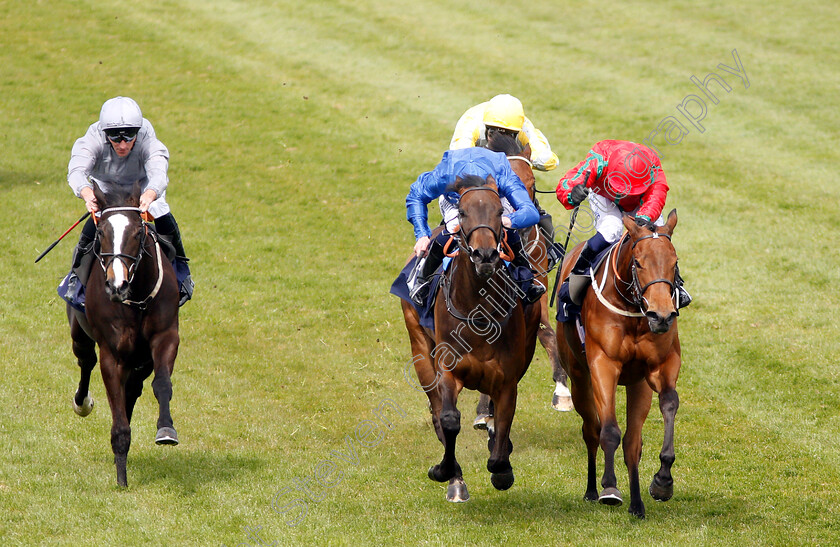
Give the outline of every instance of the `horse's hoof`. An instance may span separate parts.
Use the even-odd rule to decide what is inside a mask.
[[[468,501],[470,498],[465,482],[462,478],[454,478],[450,480],[446,496],[447,501],[455,503],[462,503]]]
[[[598,495],[597,491],[592,490],[594,491],[586,491],[584,495],[584,500],[590,502],[594,502],[598,500]]]
[[[640,503],[636,508],[632,502],[628,511],[631,515],[636,517],[640,519],[645,519],[645,509],[644,505]]]
[[[673,482],[666,485],[659,484],[656,476],[655,475],[649,488],[649,492],[652,498],[657,501],[668,501],[673,495]]]
[[[159,445],[178,445],[179,443],[177,433],[174,428],[168,427],[163,427],[158,430],[155,440],[155,443]]]
[[[606,505],[615,506],[620,506],[623,502],[620,491],[614,487],[609,487],[604,489],[598,499],[599,503]]]
[[[488,414],[481,414],[476,416],[473,425],[474,430],[487,430],[487,420],[491,418]]]
[[[562,395],[563,394],[558,395],[558,391],[556,390],[553,395],[552,400],[552,407],[556,410],[562,412],[566,412],[570,411],[574,409],[572,398],[570,394]]]
[[[491,482],[494,487],[498,490],[503,491],[509,489],[513,485],[514,481],[514,475],[512,471],[510,471],[503,473],[491,473]]]
[[[81,405],[76,404],[76,397],[74,394],[73,401],[73,408],[76,414],[80,416],[85,417],[89,415],[92,411],[94,406],[94,401],[92,397],[88,394],[84,399]],[[78,396],[78,390],[76,394]]]

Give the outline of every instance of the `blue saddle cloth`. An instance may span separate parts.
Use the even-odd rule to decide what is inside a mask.
[[[85,286],[72,270],[63,279],[57,288],[58,295],[76,309],[83,313],[85,312]],[[190,273],[187,263],[180,260],[175,260],[171,262],[175,271],[177,281],[179,288]]]
[[[415,255],[400,272],[390,289],[390,293],[410,303],[418,311],[420,325],[434,331],[434,307],[437,291],[442,275],[448,268],[452,258],[446,257],[434,275],[430,289],[429,296],[423,306],[419,306],[411,300],[407,283],[409,277],[416,265],[417,258]],[[509,274],[519,287],[524,296],[530,288],[533,276],[529,269],[524,267],[514,267],[509,263],[505,262]]]
[[[408,278],[416,266],[417,261],[417,257],[414,255],[401,271],[391,286],[390,293],[395,295],[411,304],[415,308],[418,313],[421,326],[434,330],[434,319],[433,314],[435,298],[440,281],[441,275],[445,270],[451,260],[447,256],[434,275],[430,288],[429,296],[422,307],[413,302],[409,295],[409,289],[407,283]]]
[[[581,315],[581,307],[573,303],[570,299],[568,281],[564,281],[560,286],[557,296],[557,306],[556,321],[563,322],[573,321]],[[615,244],[613,244],[598,254],[593,262],[593,265],[585,272],[588,277],[594,269],[595,271],[604,260],[609,252],[612,250]]]

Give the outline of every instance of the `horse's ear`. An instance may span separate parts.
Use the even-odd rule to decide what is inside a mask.
[[[126,205],[134,207],[139,206],[139,199],[142,192],[142,184],[140,180],[136,180],[132,186],[130,193],[126,201]]]
[[[622,220],[625,227],[632,237],[637,238],[637,232],[641,229],[636,223],[633,216],[624,213],[622,216]]]
[[[486,186],[491,187],[498,192],[498,188],[495,180],[493,176],[492,175],[488,175],[485,180],[485,184]]]
[[[677,214],[677,209],[673,209],[668,215],[667,220],[665,224],[665,227],[669,236],[672,235],[678,219]]]
[[[528,158],[530,161],[532,152],[530,145],[530,142],[526,144],[522,151],[522,156]]]
[[[91,178],[90,181],[93,187],[94,196],[100,209],[103,210],[107,208],[107,198],[105,194],[98,185],[96,181]]]

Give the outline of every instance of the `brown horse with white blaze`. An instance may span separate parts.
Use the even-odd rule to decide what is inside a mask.
[[[624,458],[629,474],[630,500],[629,512],[640,518],[645,517],[645,508],[641,498],[639,480],[643,425],[649,412],[654,391],[659,394],[659,405],[664,421],[664,437],[660,457],[661,465],[649,488],[652,498],[661,501],[671,499],[673,492],[672,465],[675,459],[674,444],[674,422],[679,403],[676,384],[681,364],[680,345],[677,326],[676,290],[677,254],[670,240],[677,222],[676,209],[668,215],[665,225],[654,230],[638,225],[628,216],[624,216],[625,236],[609,252],[606,258],[592,274],[592,285],[588,288],[581,307],[581,322],[585,331],[585,349],[573,322],[558,323],[557,329],[561,360],[569,373],[575,409],[583,419],[582,431],[588,454],[588,469],[585,499],[611,505],[620,505],[623,501],[616,484],[614,456],[620,441],[623,445]],[[618,384],[627,387],[627,423],[623,441],[617,420],[615,398]],[[604,490],[598,494],[596,480],[596,456],[599,445],[604,453],[605,468],[601,483]],[[580,253],[579,245],[565,260],[561,275],[566,278]]]
[[[152,387],[159,406],[158,431],[155,440],[157,444],[179,444],[170,413],[172,390],[171,377],[179,345],[178,318],[178,288],[172,264],[165,257],[156,236],[142,219],[139,207],[140,185],[136,183],[129,196],[105,195],[94,182],[94,193],[102,213],[97,226],[95,252],[99,262],[92,267],[85,294],[85,314],[67,305],[74,351],[81,369],[81,379],[73,401],[74,408],[79,415],[87,416],[94,406],[88,391],[91,373],[97,361],[95,346],[99,347],[102,376],[112,414],[111,443],[115,458],[118,485],[127,486],[126,462],[131,440],[130,421],[135,404],[142,391],[144,380],[154,372]]]
[[[456,179],[453,190],[460,194],[458,252],[438,288],[434,311],[434,332],[421,326],[416,309],[406,300],[401,301],[419,383],[429,399],[435,430],[444,447],[443,460],[428,471],[430,479],[449,483],[446,499],[453,502],[468,501],[469,495],[455,453],[456,438],[460,430],[460,413],[457,408],[458,395],[464,387],[489,395],[495,407],[494,421],[488,426],[490,455],[487,464],[493,486],[501,491],[510,488],[515,480],[509,458],[513,445],[509,437],[517,400],[517,385],[529,366],[535,348],[540,308],[536,305],[523,306],[518,287],[512,287],[502,261],[503,245],[502,206],[495,182],[490,176],[486,181],[475,175]]]

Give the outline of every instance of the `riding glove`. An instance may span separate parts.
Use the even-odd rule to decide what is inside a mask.
[[[590,191],[584,184],[578,184],[572,188],[569,198],[570,203],[574,206],[580,205],[586,198]]]

